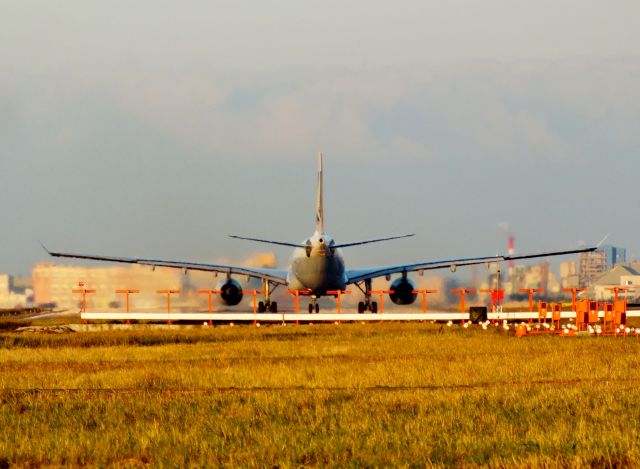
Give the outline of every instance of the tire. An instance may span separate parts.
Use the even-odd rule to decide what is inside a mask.
[[[371,312],[371,313],[376,314],[378,313],[378,306],[377,302],[373,301],[370,306]]]
[[[265,303],[261,301],[258,304],[258,312],[262,313],[266,311]]]
[[[277,313],[278,309],[277,304],[277,302],[273,301],[275,302],[271,302],[270,307],[270,312],[275,313]]]
[[[313,304],[310,303],[308,306],[308,311],[310,314],[313,313]]]
[[[365,305],[362,301],[358,303],[358,314],[363,314],[365,311]]]
[[[315,312],[316,314],[319,313],[320,309],[319,305],[317,302],[315,305]]]

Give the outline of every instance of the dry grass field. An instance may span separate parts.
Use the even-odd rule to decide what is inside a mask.
[[[505,331],[418,324],[359,324],[252,327],[243,326],[161,331],[153,330],[56,334],[0,332],[0,467],[52,465],[120,466],[335,467],[388,466],[411,467],[436,466],[552,467],[559,466],[636,466],[640,464],[640,342],[637,338],[587,337],[564,338],[543,336],[516,338]]]

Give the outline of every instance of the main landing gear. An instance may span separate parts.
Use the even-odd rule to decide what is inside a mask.
[[[271,284],[268,280],[264,279],[263,282],[263,289],[265,297],[265,300],[258,303],[258,312],[262,313],[266,312],[277,313],[278,311],[278,305],[276,301],[271,301],[270,297],[271,291]],[[276,284],[273,289],[274,291],[278,285]]]
[[[360,301],[358,304],[358,313],[361,314],[365,312],[365,311],[369,311],[374,314],[378,314],[378,304],[376,301],[372,301],[370,292],[371,290],[371,279],[367,279],[363,281],[364,285],[364,289],[360,283],[356,284],[357,288],[358,288],[363,292],[364,296],[364,301]]]

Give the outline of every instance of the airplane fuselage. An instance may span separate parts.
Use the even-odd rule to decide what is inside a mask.
[[[319,296],[326,295],[329,290],[345,290],[347,282],[344,261],[341,250],[333,247],[334,240],[325,233],[316,233],[303,243],[308,247],[296,249],[293,254],[287,280],[289,290],[309,290],[312,295]]]

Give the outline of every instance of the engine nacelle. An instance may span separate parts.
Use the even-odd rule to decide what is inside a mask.
[[[414,303],[417,297],[417,293],[412,293],[416,288],[415,283],[409,279],[400,277],[393,281],[389,289],[395,292],[389,294],[390,299],[396,304],[401,305],[406,305]]]
[[[223,302],[227,305],[231,306],[239,304],[243,297],[243,290],[241,284],[237,281],[230,278],[220,282],[219,282],[215,289],[221,291],[220,296]]]

